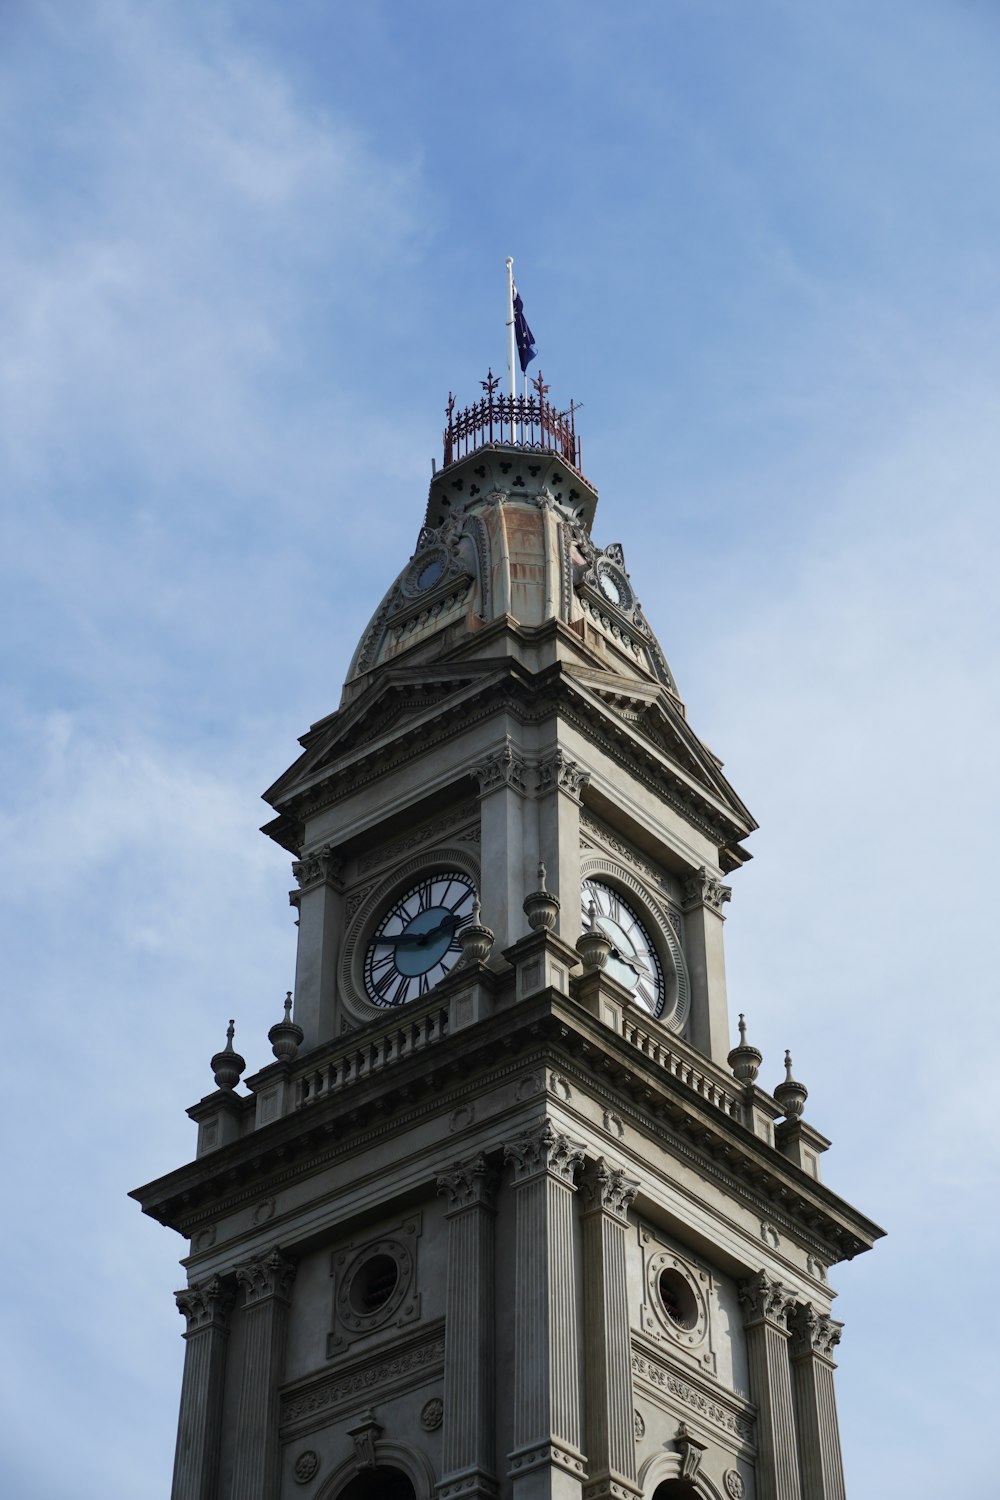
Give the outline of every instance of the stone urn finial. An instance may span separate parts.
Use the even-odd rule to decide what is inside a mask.
[[[589,972],[604,970],[614,946],[598,924],[598,915],[596,902],[591,898],[588,909],[589,928],[582,933],[575,946],[580,956],[584,969]]]
[[[236,1053],[232,1045],[235,1031],[234,1019],[230,1019],[227,1031],[226,1047],[212,1057],[210,1065],[212,1069],[217,1087],[226,1090],[234,1090],[246,1066],[244,1058]]]
[[[523,909],[528,919],[529,925],[534,931],[555,929],[561,902],[557,898],[546,890],[546,871],[544,863],[539,860],[538,869],[539,889],[527,895],[523,903]]]
[[[284,1003],[284,1014],[283,1019],[271,1027],[268,1033],[268,1039],[271,1043],[274,1055],[278,1060],[291,1062],[303,1040],[304,1034],[302,1028],[291,1020],[292,1002],[292,991],[287,991]]]
[[[786,1119],[790,1121],[801,1118],[808,1093],[806,1087],[792,1077],[792,1060],[790,1050],[785,1051],[785,1078],[773,1091],[774,1097],[782,1107]]]
[[[491,952],[495,935],[493,931],[481,923],[481,906],[477,897],[474,905],[473,921],[459,930],[459,939],[462,949],[461,965],[486,962]]]
[[[746,1024],[744,1014],[740,1012],[739,1019],[740,1043],[728,1053],[727,1061],[734,1075],[741,1084],[748,1085],[752,1084],[756,1078],[763,1060],[763,1055],[758,1049],[747,1042],[746,1035]]]

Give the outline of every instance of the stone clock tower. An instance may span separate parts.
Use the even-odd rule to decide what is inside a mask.
[[[231,1038],[212,1062],[218,1088],[188,1111],[199,1129],[196,1160],[134,1193],[146,1212],[188,1239],[184,1364],[173,1500],[710,1500],[836,1500],[844,1494],[833,1385],[835,1322],[828,1268],[870,1247],[880,1231],[821,1182],[820,1157],[830,1143],[802,1118],[805,1091],[790,1075],[769,1094],[756,1084],[760,1052],[730,1034],[723,959],[724,879],[744,862],[753,819],[692,727],[669,667],[636,597],[621,547],[595,541],[596,490],[583,476],[574,428],[545,398],[501,398],[491,377],[479,404],[448,414],[443,466],[435,473],[415,550],[375,611],[350,664],[340,704],[302,737],[302,753],[265,795],[276,815],[264,830],[292,854],[299,936],[293,1002],[268,1033],[275,1059],[247,1079]]]

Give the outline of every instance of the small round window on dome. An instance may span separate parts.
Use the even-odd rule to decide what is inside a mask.
[[[396,1287],[399,1277],[399,1268],[395,1259],[387,1254],[381,1253],[373,1256],[360,1266],[351,1280],[349,1295],[350,1305],[356,1314],[363,1316],[375,1313],[387,1303]]]
[[[685,1332],[690,1332],[696,1327],[698,1320],[698,1307],[696,1299],[686,1280],[676,1269],[668,1268],[661,1273],[658,1282],[658,1290],[660,1299],[667,1316],[674,1325]]]

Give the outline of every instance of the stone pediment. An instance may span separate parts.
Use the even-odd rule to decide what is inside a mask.
[[[646,739],[690,778],[754,826],[752,818],[721,771],[721,764],[690,728],[677,701],[658,684],[604,671],[574,668],[571,674],[578,683],[585,685],[607,710],[628,724]]]

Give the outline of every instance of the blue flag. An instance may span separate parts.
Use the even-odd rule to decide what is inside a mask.
[[[524,315],[523,302],[515,286],[513,292],[514,323],[516,340],[521,370],[525,373],[528,365],[536,356],[536,350],[534,337]]]

